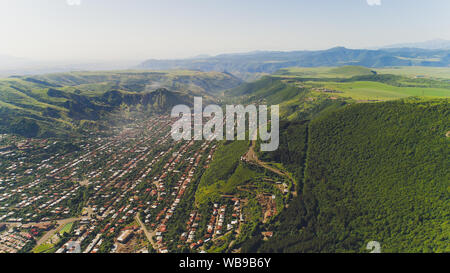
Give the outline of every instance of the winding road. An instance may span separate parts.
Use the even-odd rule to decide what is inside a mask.
[[[254,149],[256,145],[256,141],[252,141],[252,145],[250,146],[249,150],[245,155],[246,160],[250,162],[252,162],[277,174],[281,176],[283,176],[289,178],[294,184],[296,186],[295,180],[293,178],[289,173],[286,173],[280,170],[275,168],[260,160],[259,159]]]

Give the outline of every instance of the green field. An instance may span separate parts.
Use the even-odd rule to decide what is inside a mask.
[[[273,75],[266,76],[257,81],[245,84],[225,92],[225,96],[232,102],[246,104],[251,103],[266,104],[270,105],[279,104],[281,117],[290,120],[296,120],[309,119],[327,109],[332,110],[344,105],[362,102],[387,101],[411,97],[436,98],[450,98],[450,82],[445,78],[450,70],[446,68],[434,68],[412,67],[385,69],[374,69],[358,66],[344,66],[340,67],[298,68],[300,67],[282,69]],[[417,77],[418,72],[430,76],[424,77]]]
[[[357,81],[359,82],[340,83],[315,82],[315,84],[320,84],[326,88],[340,91],[344,93],[333,94],[334,96],[341,97],[349,97],[356,100],[389,100],[403,98],[412,96],[423,97],[450,97],[450,89],[436,88],[406,87],[398,87],[383,83],[364,81]]]
[[[367,75],[373,75],[372,69],[360,66],[344,66],[342,67],[319,67],[315,68],[295,67],[282,69],[275,73],[274,76],[285,77],[290,77],[294,78],[298,77],[307,78],[349,78],[354,76]]]
[[[450,68],[442,67],[428,67],[413,66],[409,67],[395,67],[391,68],[373,69],[380,73],[387,74],[391,74],[407,76],[412,77],[422,77],[440,79],[450,79]]]
[[[227,189],[231,189],[227,182],[239,166],[240,158],[243,155],[248,151],[249,145],[248,141],[235,141],[231,142],[223,142],[214,155],[214,159],[209,168],[205,172],[200,181],[198,189],[195,198],[197,204],[204,203],[209,200],[213,200],[221,194],[227,193]],[[247,176],[249,175],[243,174],[249,170],[240,169],[238,176]],[[232,180],[233,185],[235,185]]]
[[[53,253],[54,251],[54,246],[55,245],[46,243],[35,247],[32,251],[34,253]]]
[[[73,223],[69,223],[64,226],[59,232],[60,235],[64,235],[64,233],[70,233],[71,230],[74,223],[72,222]]]

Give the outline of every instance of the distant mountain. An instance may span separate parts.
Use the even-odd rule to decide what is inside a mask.
[[[438,39],[434,39],[436,40],[431,40],[423,42],[413,43],[407,43],[395,44],[382,47],[381,46],[382,49],[393,48],[415,48],[424,49],[435,50],[444,49],[449,50],[450,48],[450,40]]]
[[[62,73],[74,71],[101,71],[120,70],[127,69],[138,64],[138,61],[125,61],[83,62],[50,62],[29,60],[24,58],[18,58],[4,55],[0,55],[0,77],[8,77],[12,75],[35,75],[53,73]]]
[[[374,50],[360,49],[349,49],[342,47],[337,47],[332,49],[317,51],[304,51],[278,52],[264,51],[236,54],[225,54],[212,57],[202,58],[171,60],[147,60],[137,67],[143,69],[163,70],[174,69],[188,69],[204,71],[227,71],[236,75],[241,75],[247,73],[272,73],[280,69],[290,67],[311,67],[356,65],[368,67],[415,66],[423,66],[446,67],[450,66],[450,49],[440,50],[432,50],[405,48]]]

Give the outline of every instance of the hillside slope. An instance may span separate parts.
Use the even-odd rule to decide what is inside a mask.
[[[364,252],[368,241],[379,241],[383,252],[448,252],[450,243],[450,226],[449,222],[450,202],[450,179],[449,166],[450,144],[448,136],[450,117],[448,99],[426,100],[410,99],[390,102],[352,105],[315,119],[310,124],[303,187],[298,196],[279,217],[265,228],[276,233],[270,241],[257,240],[258,234],[243,247],[247,251],[272,252]]]
[[[26,77],[27,80],[37,83],[46,83],[52,85],[70,87],[76,87],[78,90],[87,92],[98,91],[106,91],[112,89],[118,89],[133,92],[140,92],[151,91],[160,88],[166,88],[172,90],[181,92],[214,94],[227,89],[233,88],[241,84],[241,80],[230,74],[217,72],[205,72],[181,70],[167,71],[139,71],[129,70],[127,71],[97,72],[79,72],[63,73],[40,75],[32,77]]]
[[[115,72],[78,72],[44,75],[29,77],[16,77],[0,80],[0,133],[15,133],[29,137],[42,136],[51,136],[70,133],[86,125],[90,128],[98,128],[98,121],[102,121],[113,112],[125,110],[149,113],[156,112],[160,113],[169,111],[174,105],[181,104],[192,105],[194,95],[203,96],[206,101],[213,101],[215,92],[234,87],[240,84],[240,80],[228,74],[212,72],[208,73],[189,71],[151,72],[119,71]]]
[[[334,110],[344,105],[359,102],[384,101],[404,98],[412,96],[421,97],[450,97],[450,84],[447,79],[439,78],[418,78],[412,75],[398,75],[379,73],[365,67],[353,66],[345,66],[336,68],[295,68],[283,69],[272,75],[263,77],[255,82],[246,83],[236,88],[227,91],[223,94],[230,102],[247,104],[251,103],[273,105],[279,104],[281,117],[290,120],[299,120],[310,119],[321,112]]]

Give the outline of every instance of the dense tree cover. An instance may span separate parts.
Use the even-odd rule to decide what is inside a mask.
[[[246,247],[249,251],[274,252],[364,252],[368,241],[380,241],[383,252],[450,252],[450,228],[449,219],[450,205],[449,140],[446,136],[450,122],[448,99],[430,101],[406,100],[372,104],[359,104],[346,107],[335,112],[318,118],[310,123],[307,158],[303,191],[278,218],[269,228],[274,228],[275,237],[267,242],[249,241]]]
[[[11,132],[16,134],[25,136],[26,137],[36,137],[39,132],[39,125],[33,120],[31,119],[21,118],[13,121],[11,125]]]
[[[292,122],[280,121],[280,144],[278,150],[271,152],[260,152],[259,155],[260,160],[267,162],[277,162],[282,163],[285,168],[294,175],[298,185],[303,181],[303,175],[306,156],[308,133],[308,127],[309,123],[307,121],[297,122]],[[256,151],[260,150],[257,146]]]

